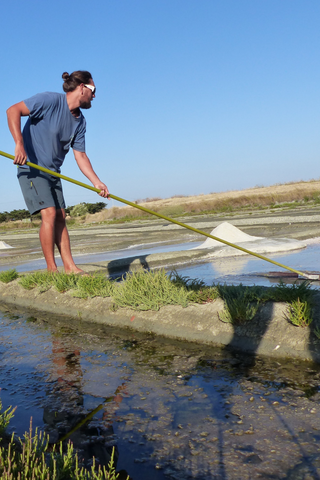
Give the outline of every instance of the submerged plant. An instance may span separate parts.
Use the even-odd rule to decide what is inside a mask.
[[[19,276],[18,271],[17,273],[16,269],[11,269],[9,270],[8,270],[0,272],[0,281],[4,283],[8,283],[18,278]]]
[[[319,340],[320,338],[320,329],[319,327],[315,327],[313,331],[315,335]]]

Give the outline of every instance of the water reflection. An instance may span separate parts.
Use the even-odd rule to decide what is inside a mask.
[[[116,413],[126,393],[126,383],[119,385],[112,396],[108,397],[94,409],[88,412],[84,405],[84,395],[83,388],[88,389],[85,385],[81,362],[81,353],[77,343],[72,336],[66,340],[56,333],[52,339],[52,352],[50,356],[52,364],[47,378],[46,399],[43,414],[43,420],[45,428],[50,437],[50,444],[71,441],[83,460],[84,465],[89,468],[92,464],[92,458],[95,457],[97,465],[108,466],[114,448],[114,456],[115,466],[117,465],[119,454],[117,446],[114,442],[114,433],[113,424],[116,418]],[[102,416],[98,425],[94,424],[94,419],[101,410]],[[127,472],[122,471],[120,475],[127,479]],[[94,394],[99,395],[98,390]]]
[[[129,332],[118,332],[114,330],[51,317],[28,317],[8,313],[1,316],[0,367],[1,395],[5,409],[10,403],[18,406],[13,428],[21,435],[28,428],[30,415],[34,416],[32,425],[47,429],[53,442],[70,437],[89,465],[93,454],[97,456],[101,464],[107,462],[112,447],[116,446],[118,459],[117,469],[138,480],[191,479],[208,480],[213,478],[222,479],[276,478],[299,474],[301,478],[319,478],[320,456],[317,445],[320,438],[320,367],[304,362],[272,361],[231,351],[162,340]]]
[[[269,278],[264,275],[271,271],[276,271],[280,272],[285,270],[270,263],[248,255],[242,256],[243,255],[230,258],[219,258],[202,263],[185,266],[178,266],[177,270],[181,275],[193,278],[199,278],[206,282],[210,286],[213,282],[218,283],[253,285],[269,286],[280,281],[279,279]],[[320,272],[320,244],[312,244],[305,249],[284,254],[270,254],[266,256],[271,259],[300,271],[315,271]],[[318,288],[320,283],[314,281],[314,286]]]

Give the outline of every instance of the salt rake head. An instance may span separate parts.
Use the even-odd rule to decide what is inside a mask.
[[[282,272],[271,271],[266,273],[262,275],[268,278],[291,279],[295,278],[296,279],[315,281],[320,281],[320,272],[301,272],[302,274],[301,275],[297,273],[288,271]]]
[[[298,275],[300,276],[298,278],[302,279],[306,279],[312,281],[319,281],[320,279],[320,274],[315,272],[316,273],[309,273],[305,272],[303,276]]]

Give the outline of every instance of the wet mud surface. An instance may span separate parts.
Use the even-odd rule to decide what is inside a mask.
[[[18,407],[9,429],[22,435],[29,426],[29,418],[33,416],[33,427],[44,429],[50,434],[51,442],[56,442],[74,429],[70,437],[89,465],[93,454],[103,463],[108,460],[112,446],[116,446],[118,457],[117,470],[127,472],[133,480],[162,479],[178,479],[185,480],[275,478],[320,479],[320,454],[318,446],[320,438],[320,366],[312,363],[256,357],[211,347],[156,339],[152,336],[120,331],[102,326],[85,324],[48,315],[25,315],[11,309],[0,313],[1,325],[0,354],[1,398],[6,409],[10,404]],[[92,411],[94,415],[87,422],[83,422]],[[82,421],[83,426],[74,430]]]

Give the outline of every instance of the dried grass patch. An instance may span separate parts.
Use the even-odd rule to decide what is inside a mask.
[[[295,202],[306,202],[311,201],[316,203],[320,203],[320,181],[315,181],[292,183],[281,185],[276,185],[268,187],[256,187],[249,189],[238,191],[232,191],[219,193],[203,194],[196,196],[190,196],[176,195],[168,199],[150,198],[142,200],[137,200],[136,203],[155,212],[168,216],[177,216],[185,214],[192,214],[212,212],[231,212],[237,209],[244,208],[258,208],[278,205],[284,203],[292,203],[293,207]],[[93,215],[87,215],[86,219],[86,223],[110,221],[110,220],[121,219],[133,220],[139,218],[148,218],[149,214],[130,206],[124,206],[122,207],[113,207],[102,211]]]

